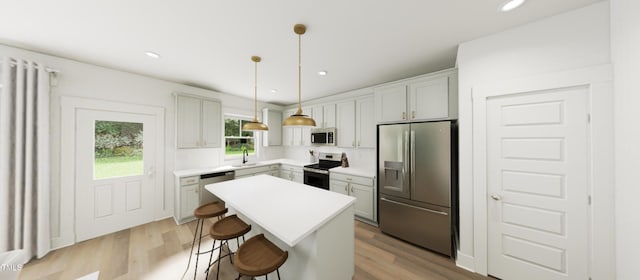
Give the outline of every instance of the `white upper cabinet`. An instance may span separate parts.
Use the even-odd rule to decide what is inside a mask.
[[[327,104],[323,106],[323,117],[324,115],[323,127],[335,127],[336,125],[336,105],[334,104]]]
[[[285,146],[294,146],[293,141],[294,143],[293,136],[293,132],[294,128],[290,127],[287,127],[283,126],[282,129],[282,144]],[[288,110],[283,112],[283,120],[287,118],[296,112],[295,108],[294,110]]]
[[[421,81],[410,84],[408,88],[409,92],[410,108],[409,112],[411,120],[422,120],[446,118],[449,116],[448,107],[449,109],[448,98],[449,91],[448,88],[448,77],[446,76],[431,80]]]
[[[337,145],[339,147],[356,148],[355,133],[355,100],[350,100],[336,104],[336,123]]]
[[[182,95],[177,95],[176,101],[177,103],[177,123],[176,127],[177,135],[177,148],[184,148],[221,147],[221,104],[217,101]]]
[[[311,145],[310,140],[310,127],[284,127],[284,125],[282,129],[283,131],[282,136],[283,145],[288,146],[307,146]],[[284,112],[284,120],[293,114],[296,113],[297,109],[292,109]],[[311,107],[302,107],[303,114],[311,116]]]
[[[407,116],[406,109],[407,105],[406,92],[406,84],[387,86],[374,89],[377,114],[377,123],[396,122],[407,121]]]
[[[221,117],[221,103],[219,102],[208,100],[202,100],[202,147],[221,147],[221,122],[222,124]]]
[[[316,123],[316,128],[323,128],[324,126],[324,114],[323,105],[316,105],[312,107],[312,108],[310,117],[313,118]]]
[[[316,127],[321,128],[336,127],[336,104],[325,104],[323,105],[317,105],[312,108],[312,117],[316,122]]]
[[[300,130],[301,138],[302,136],[301,141],[299,145],[306,146],[310,146],[311,144],[311,127],[303,127],[301,128],[297,128]],[[303,110],[303,114],[310,116],[312,116],[312,108],[310,107],[303,107],[302,110]]]
[[[388,123],[422,121],[430,120],[457,119],[457,100],[458,96],[457,87],[457,69],[450,69],[434,73],[381,86],[374,89],[375,97],[375,101],[376,119],[377,123]]]
[[[200,114],[201,101],[200,99],[183,96],[177,96],[177,144],[178,148],[196,148],[200,146],[200,131],[201,127],[200,123],[201,119]]]
[[[269,128],[269,130],[263,132],[263,146],[278,146],[282,145],[282,135],[283,137],[282,128],[282,112],[271,110],[267,108],[263,108],[263,121]]]
[[[376,125],[374,119],[375,114],[374,109],[374,99],[372,95],[368,97],[362,98],[356,100],[356,117],[355,121],[356,135],[356,142],[355,144],[357,148],[375,148],[376,144]]]

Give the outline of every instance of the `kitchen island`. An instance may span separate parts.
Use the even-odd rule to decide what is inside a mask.
[[[329,279],[352,279],[354,272],[354,198],[336,193],[271,176],[267,175],[260,175],[208,185],[204,187],[225,202],[230,213],[235,213],[246,222],[252,224],[252,229],[245,238],[262,233],[271,241],[282,249],[289,252],[289,257],[279,271],[283,279],[314,279],[318,280]]]

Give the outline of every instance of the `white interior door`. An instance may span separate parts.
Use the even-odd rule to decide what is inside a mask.
[[[78,109],[76,116],[76,185],[75,189],[76,217],[76,242],[146,223],[153,220],[153,205],[155,177],[156,125],[154,116],[150,115],[83,109]],[[109,133],[101,133],[105,131],[112,131]]]
[[[488,211],[488,273],[502,279],[588,279],[588,206],[589,183],[588,178],[588,90],[585,86],[489,97],[486,102]]]

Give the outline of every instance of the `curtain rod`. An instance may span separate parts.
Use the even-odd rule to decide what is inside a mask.
[[[55,74],[60,73],[60,70],[53,68],[47,67],[46,66],[44,70],[49,73],[53,73]],[[17,62],[12,59],[11,60],[10,62],[9,62],[11,66],[17,66]],[[40,68],[40,66],[36,66],[36,68]],[[0,60],[0,64],[1,63],[4,61]]]

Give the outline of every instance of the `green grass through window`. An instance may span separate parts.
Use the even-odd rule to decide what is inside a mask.
[[[126,156],[110,157],[96,158],[94,166],[94,179],[102,179],[114,177],[122,177],[127,176],[142,175],[144,172],[143,158],[141,154],[138,156]]]

